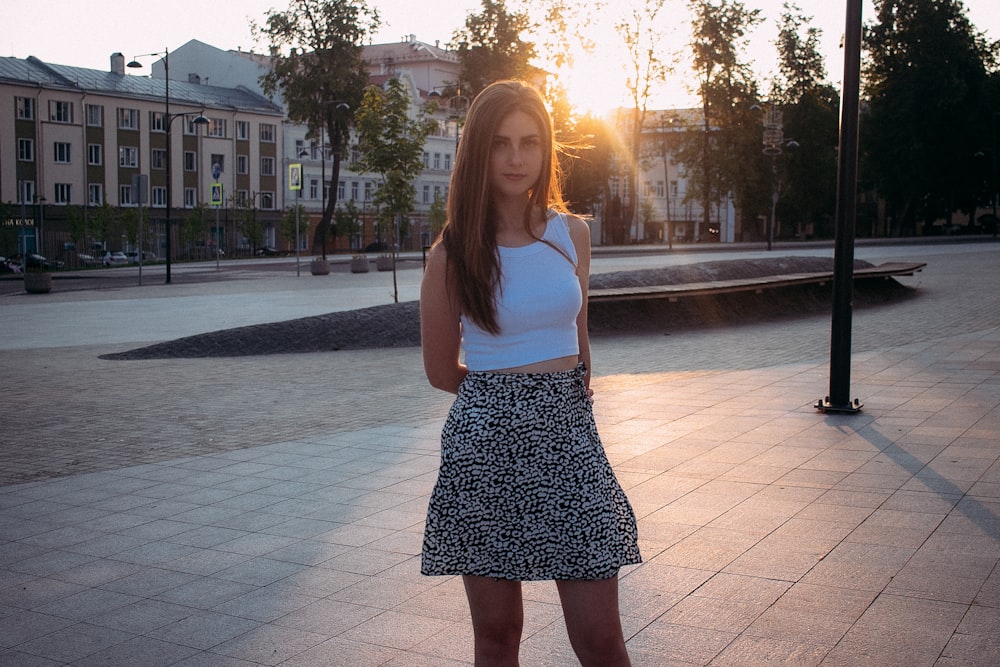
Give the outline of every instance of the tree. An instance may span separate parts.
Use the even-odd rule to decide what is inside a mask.
[[[309,214],[305,207],[297,201],[286,209],[281,221],[281,234],[286,240],[294,242],[297,238],[302,238],[308,233],[309,225]]]
[[[234,196],[229,199],[234,212],[235,227],[249,243],[252,255],[262,246],[264,237],[264,226],[259,217],[256,205],[256,193],[249,198],[239,198]]]
[[[779,74],[771,100],[783,106],[785,136],[798,144],[792,149],[784,152],[778,165],[780,182],[784,184],[782,196],[777,205],[780,218],[796,221],[806,226],[811,224],[817,237],[832,237],[834,232],[832,225],[836,200],[836,189],[839,97],[835,88],[829,83],[819,46],[821,31],[814,27],[807,27],[810,19],[802,15],[798,7],[786,3],[783,9],[777,43]]]
[[[564,176],[563,193],[569,207],[577,214],[594,215],[596,206],[609,198],[609,182],[614,151],[615,137],[609,125],[600,119],[588,114],[574,119],[574,123],[557,126],[557,139],[564,148],[559,157]],[[605,211],[604,219],[606,224],[607,216]]]
[[[623,222],[631,227],[636,218],[638,198],[638,175],[640,167],[642,139],[650,98],[655,87],[665,80],[670,68],[667,62],[660,53],[660,44],[664,43],[661,33],[656,27],[659,23],[658,16],[664,5],[665,0],[643,0],[642,7],[632,6],[627,16],[616,23],[615,28],[622,39],[628,53],[628,75],[626,83],[632,103],[630,128],[631,132],[631,146],[626,191],[628,196],[623,213]]]
[[[193,249],[205,240],[209,216],[207,204],[199,203],[196,207],[187,210],[178,227],[179,238],[182,246],[187,249],[188,258],[191,259]],[[249,225],[245,228],[251,231],[254,235],[244,233],[254,244],[255,249],[263,240],[263,230],[256,217],[256,208],[252,208],[252,217],[256,224],[252,229]],[[134,222],[130,227],[135,227]]]
[[[991,120],[986,91],[989,71],[995,67],[996,44],[990,45],[970,23],[959,0],[875,0],[876,20],[867,27],[864,44],[869,56],[865,70],[866,113],[861,124],[863,173],[884,199],[891,222],[890,233],[916,234],[922,222],[927,233],[933,220],[950,218],[955,209],[975,210],[976,154],[983,150],[983,137],[989,137]]]
[[[703,212],[703,225],[706,231],[709,225],[711,204],[732,192],[738,209],[758,189],[746,181],[747,164],[759,163],[759,143],[753,152],[749,149],[759,128],[758,124],[749,122],[750,109],[758,100],[757,86],[750,66],[741,60],[741,51],[745,48],[747,33],[761,21],[760,10],[748,10],[739,0],[689,0],[692,17],[692,64],[698,79],[698,92],[702,102],[702,125],[700,129],[689,128],[680,151],[681,161],[686,167],[690,183],[688,198],[701,197]]]
[[[447,218],[447,209],[445,197],[439,193],[435,193],[434,199],[428,211],[428,221],[430,237],[432,241],[437,238],[443,228]]]
[[[348,247],[354,247],[354,239],[359,238],[362,230],[362,212],[356,205],[353,200],[347,200],[346,204],[340,206],[336,209],[334,219],[335,223],[334,228],[334,232],[336,236],[342,236],[348,239]]]
[[[338,183],[341,160],[347,149],[350,136],[351,110],[358,107],[369,78],[362,56],[363,45],[380,25],[378,12],[368,7],[364,0],[291,0],[286,12],[268,12],[264,26],[253,25],[254,33],[268,38],[273,69],[261,78],[262,89],[273,99],[280,91],[290,120],[307,124],[310,137],[326,136],[332,151],[331,183]],[[326,240],[336,206],[337,190],[333,187],[313,237],[312,252],[326,258]]]
[[[413,209],[416,191],[412,183],[423,167],[423,149],[427,137],[436,127],[436,123],[427,117],[424,109],[419,110],[412,118],[410,114],[410,95],[400,78],[391,78],[382,89],[374,85],[366,88],[361,105],[356,114],[358,159],[356,164],[362,171],[377,174],[380,179],[380,186],[372,199],[378,210],[381,231],[392,230],[391,241],[395,298],[398,302],[395,268],[403,217]]]
[[[532,27],[527,13],[509,11],[504,0],[482,0],[482,13],[468,15],[464,27],[453,34],[451,47],[458,53],[460,65],[460,84],[463,95],[471,99],[487,86],[496,81],[506,79],[532,79],[535,72],[531,64],[537,53],[534,44],[523,40],[522,35]]]

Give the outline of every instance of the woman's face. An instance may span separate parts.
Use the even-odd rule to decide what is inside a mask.
[[[523,197],[539,182],[544,156],[543,135],[540,127],[533,117],[523,111],[517,110],[507,115],[501,123],[492,141],[490,156],[490,179],[495,195],[502,197]]]

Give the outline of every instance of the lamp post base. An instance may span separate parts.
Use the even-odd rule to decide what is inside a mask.
[[[847,404],[837,403],[831,403],[829,395],[825,399],[818,401],[815,405],[816,409],[825,413],[850,414],[855,414],[861,412],[863,405],[857,398]]]

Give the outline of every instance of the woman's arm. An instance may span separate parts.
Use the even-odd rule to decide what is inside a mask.
[[[580,361],[586,365],[585,383],[589,390],[591,375],[591,356],[588,326],[588,298],[591,252],[589,225],[581,219],[575,216],[567,215],[567,221],[576,252],[577,258],[577,272],[583,298],[581,309],[577,317],[577,326],[580,355]]]
[[[455,394],[468,371],[459,361],[461,333],[460,324],[460,310],[454,296],[447,287],[447,258],[444,246],[438,242],[430,251],[420,290],[420,311],[421,343],[425,372],[430,383],[434,387]]]

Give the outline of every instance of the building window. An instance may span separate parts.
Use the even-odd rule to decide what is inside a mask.
[[[351,201],[358,201],[359,197],[359,183],[356,181],[351,181]]]
[[[125,167],[136,168],[138,165],[138,148],[127,146],[119,146],[119,167]]]
[[[259,192],[260,200],[260,208],[263,210],[274,210],[274,192]]]
[[[162,186],[154,186],[151,191],[152,197],[152,206],[158,208],[165,208],[167,196],[166,193],[166,187]]]
[[[250,123],[247,121],[236,121],[236,138],[239,140],[249,140],[250,127]]]
[[[275,176],[275,159],[272,157],[261,157],[261,163],[260,170],[261,176]]]
[[[119,206],[130,206],[134,205],[133,189],[132,189],[131,185],[123,184],[119,184]]]
[[[28,162],[34,162],[34,143],[33,139],[27,138],[18,138],[18,160]]]
[[[192,151],[184,151],[184,170],[190,172],[197,171],[197,154]]]
[[[671,198],[677,198],[679,189],[678,185],[678,181],[674,180],[670,182],[670,194]]]
[[[71,144],[64,142],[54,142],[54,155],[53,159],[55,163],[62,164],[67,164],[71,163]]]
[[[665,189],[664,182],[660,180],[657,180],[655,189],[656,197],[661,198],[665,197]]]
[[[91,206],[101,206],[104,202],[104,197],[103,184],[95,184],[93,183],[88,185],[88,204]]]
[[[25,97],[15,97],[16,118],[19,120],[34,120],[35,116],[35,102],[33,98]]]
[[[242,175],[249,174],[249,157],[246,155],[237,155],[237,173]]]
[[[222,154],[211,154],[211,163],[214,171],[216,165],[218,165],[219,171],[223,173],[225,172],[225,156]]]
[[[99,166],[103,164],[103,145],[99,144],[88,144],[88,164],[90,165]]]
[[[166,149],[157,149],[153,148],[151,152],[151,168],[155,170],[162,170],[166,169]]]
[[[423,152],[423,166],[426,170],[430,168],[430,154],[427,152]]]
[[[248,201],[249,195],[248,191],[244,190],[237,190],[235,199],[237,206],[246,206]]]
[[[196,188],[184,188],[184,208],[195,208],[197,204],[197,192]]]
[[[208,132],[208,136],[220,138],[224,138],[227,136],[226,131],[226,119],[211,119]]]
[[[444,155],[444,170],[451,170],[451,164],[452,156],[449,152]]]
[[[364,201],[369,203],[372,199],[373,193],[373,185],[371,181],[366,181],[364,185]]]
[[[272,124],[266,124],[262,123],[259,128],[260,134],[260,142],[274,143],[275,139],[275,126]]]
[[[71,197],[72,188],[71,184],[65,183],[54,183],[54,204],[71,204]]]
[[[345,197],[345,181],[338,181],[338,186],[337,190],[338,194],[337,196],[338,200],[343,200]]]
[[[433,165],[433,169],[438,170],[441,168],[441,153],[434,153]]]
[[[150,111],[150,132],[165,132],[166,129],[165,116],[164,112],[154,111]]]
[[[68,124],[73,122],[73,103],[65,101],[51,100],[49,108],[49,119],[51,122],[64,123]]]
[[[122,108],[118,108],[118,128],[126,130],[138,130],[138,112],[136,109]]]
[[[103,127],[103,106],[100,105],[86,104],[86,121],[88,126],[93,127]]]
[[[308,197],[313,200],[318,199],[319,185],[319,181],[316,179],[310,179],[309,184]]]
[[[34,203],[36,190],[34,181],[21,180],[21,187],[19,188],[21,197],[19,203],[30,204]]]
[[[431,203],[430,200],[430,185],[424,185],[422,191],[422,203],[427,204]]]

